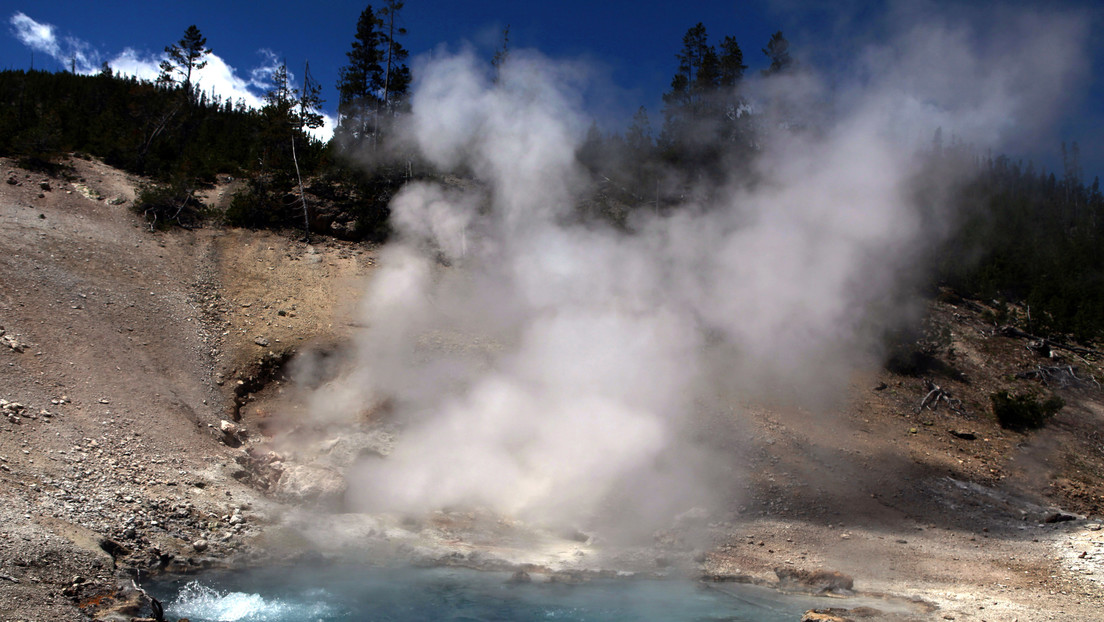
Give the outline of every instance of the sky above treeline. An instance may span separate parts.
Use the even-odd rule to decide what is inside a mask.
[[[792,56],[830,81],[842,80],[871,49],[887,46],[914,21],[930,19],[971,34],[980,50],[1002,34],[989,20],[996,11],[1018,10],[1029,16],[1063,13],[1084,27],[1069,42],[1084,58],[1057,110],[1050,110],[1046,125],[1002,146],[1015,158],[1031,159],[1051,170],[1061,168],[1061,141],[1079,141],[1086,179],[1104,173],[1104,86],[1098,77],[1104,67],[1104,38],[1088,34],[1104,28],[1104,10],[1096,0],[975,2],[941,0],[801,2],[797,0],[725,2],[667,2],[564,0],[553,2],[407,0],[400,17],[409,34],[399,40],[411,52],[409,63],[416,72],[419,60],[437,52],[470,49],[489,63],[508,25],[510,49],[534,49],[550,57],[572,61],[589,73],[583,95],[587,111],[604,129],[622,130],[638,107],[645,106],[656,129],[662,124],[662,96],[677,68],[676,56],[687,28],[703,22],[713,44],[730,34],[740,43],[751,76],[768,64],[762,50],[773,33],[781,29],[791,44]],[[301,80],[305,63],[323,88],[328,123],[321,136],[330,134],[337,103],[336,81],[354,38],[357,18],[368,3],[343,0],[322,3],[193,1],[180,3],[113,0],[5,3],[5,32],[0,38],[0,69],[46,69],[96,73],[105,61],[116,71],[153,79],[165,46],[177,41],[191,23],[200,29],[214,53],[199,82],[202,89],[258,107],[274,66],[285,61],[296,83]]]

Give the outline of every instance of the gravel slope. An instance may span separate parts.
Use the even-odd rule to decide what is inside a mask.
[[[448,512],[416,524],[376,517],[306,515],[248,485],[245,451],[261,456],[269,447],[263,432],[272,410],[295,410],[288,382],[272,379],[265,367],[312,346],[337,351],[356,330],[354,308],[376,258],[371,247],[323,240],[310,245],[271,233],[216,229],[152,232],[128,210],[139,180],[96,162],[74,159],[64,178],[27,172],[0,158],[0,422],[0,620],[122,619],[148,612],[128,585],[136,573],[190,569],[271,552],[294,555],[308,545],[349,555],[390,545],[427,557],[526,563],[526,550],[503,551],[497,535],[470,515]],[[964,378],[936,378],[967,410],[966,417],[946,410],[915,412],[926,390],[921,379],[875,371],[857,375],[842,402],[818,407],[780,404],[734,408],[743,429],[744,479],[736,484],[731,513],[707,518],[712,544],[701,550],[680,544],[676,533],[643,550],[618,553],[552,533],[514,538],[541,544],[527,560],[552,572],[622,566],[647,570],[681,562],[716,578],[775,583],[777,570],[837,571],[853,577],[855,590],[901,597],[885,605],[899,619],[1010,620],[1095,620],[1104,595],[1104,536],[1098,525],[1104,497],[1104,400],[1095,386],[1063,392],[1068,406],[1045,430],[1027,435],[1000,430],[985,413],[985,397],[1016,371],[1037,363],[1018,341],[995,335],[976,310],[941,302],[932,313],[952,334],[946,354]],[[219,423],[237,414],[249,436],[241,448],[222,443]],[[1044,522],[1059,509],[1078,520]],[[1100,369],[1079,361],[1084,375]]]

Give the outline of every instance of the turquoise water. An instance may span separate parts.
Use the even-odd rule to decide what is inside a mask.
[[[188,618],[192,622],[335,622],[353,621],[406,622],[434,620],[476,622],[536,620],[605,622],[624,621],[704,621],[794,622],[810,607],[827,606],[821,598],[785,596],[764,588],[730,584],[715,586],[680,580],[600,579],[572,585],[548,582],[539,574],[528,584],[507,584],[508,574],[450,568],[278,567],[228,573],[210,573],[151,586],[149,591],[164,603],[166,619]]]

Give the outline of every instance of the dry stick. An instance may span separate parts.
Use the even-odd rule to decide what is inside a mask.
[[[137,590],[150,601],[154,619],[158,622],[164,622],[164,618],[163,607],[159,600],[153,597],[133,579],[131,581],[133,587]]]
[[[310,242],[309,221],[309,216],[307,203],[305,197],[305,193],[297,160],[294,134],[291,139],[293,161],[296,171],[303,211],[304,221],[305,240],[308,244]]]
[[[187,188],[185,192],[185,197],[176,211],[172,219],[173,221],[177,221],[179,225],[179,216],[182,212],[190,198],[192,192],[191,188]]]
[[[148,138],[139,150],[139,159],[143,160],[153,141],[165,128],[167,124],[177,113],[182,105],[178,103],[174,108],[161,118],[159,122]]]

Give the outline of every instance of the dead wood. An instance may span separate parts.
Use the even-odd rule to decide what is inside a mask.
[[[924,384],[928,392],[921,401],[917,409],[917,414],[926,408],[935,412],[941,403],[945,403],[952,411],[961,416],[967,416],[967,414],[960,399],[955,398],[947,391],[929,379],[924,379]]]
[[[1078,368],[1071,365],[1047,366],[1039,365],[1033,369],[1019,372],[1014,376],[1018,379],[1038,380],[1045,386],[1056,386],[1060,388],[1081,387],[1086,386],[1088,381],[1100,388],[1100,383],[1090,375],[1087,381],[1077,375]]]
[[[1010,325],[1000,327],[999,332],[1006,337],[1025,339],[1029,340],[1028,349],[1038,353],[1045,347],[1061,349],[1081,356],[1086,360],[1096,361],[1102,359],[1102,353],[1096,350],[1039,337],[1026,332]]]

